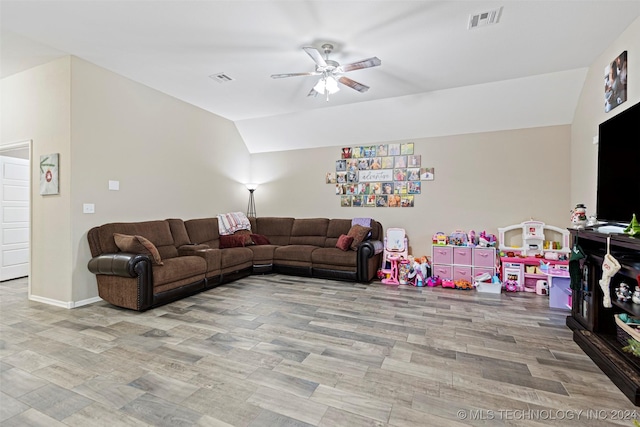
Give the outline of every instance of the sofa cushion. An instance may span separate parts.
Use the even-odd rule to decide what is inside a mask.
[[[275,248],[273,261],[274,265],[306,266],[311,266],[311,255],[314,250],[319,249],[318,247],[310,245],[288,245],[286,246],[279,246]]]
[[[269,240],[266,236],[259,234],[250,234],[251,238],[255,245],[269,245],[271,244]]]
[[[243,236],[244,238],[244,246],[248,246],[256,243],[252,240],[251,234],[251,230],[238,230],[232,235],[237,236]]]
[[[221,235],[219,241],[220,239],[220,249],[232,248],[237,247],[245,247],[245,235]]]
[[[329,223],[329,219],[325,218],[306,218],[302,219],[295,219],[292,227],[291,236],[289,244],[296,245],[311,245],[320,247],[324,247],[327,235],[327,231]]]
[[[357,250],[358,245],[364,240],[372,229],[371,227],[365,227],[357,224],[352,226],[347,235],[353,237],[353,241],[350,247],[354,250]]]
[[[163,265],[161,257],[156,246],[143,236],[135,235],[127,235],[119,233],[114,233],[113,237],[116,245],[121,251],[137,254],[146,254],[151,256],[154,264],[159,265]]]
[[[212,248],[219,248],[219,234],[218,221],[216,217],[211,218],[192,219],[185,221],[184,224],[191,242],[197,244],[206,244]]]
[[[353,236],[350,236],[343,234],[339,237],[335,247],[343,251],[345,251],[349,250],[354,239]]]
[[[118,252],[119,249],[115,243],[113,235],[116,233],[128,235],[136,235],[143,236],[154,244],[163,260],[178,256],[178,252],[169,224],[166,220],[149,221],[126,223],[110,223],[97,227],[97,232],[92,234],[93,236],[90,245],[93,257],[103,253],[111,253]]]
[[[357,264],[357,252],[349,250],[347,251],[343,251],[337,248],[319,248],[311,253],[313,268],[323,268],[330,269],[335,268],[341,270],[355,271]]]
[[[255,228],[251,228],[254,233],[267,236],[271,244],[278,245],[287,245],[290,243],[290,239],[294,218],[286,217],[260,217],[255,219]]]

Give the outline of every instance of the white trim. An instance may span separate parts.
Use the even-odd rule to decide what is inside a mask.
[[[59,307],[69,309],[75,308],[90,304],[101,301],[103,300],[99,297],[95,297],[83,300],[77,301],[76,302],[72,301],[66,302],[43,297],[38,296],[34,295],[29,295],[28,298],[29,300]]]

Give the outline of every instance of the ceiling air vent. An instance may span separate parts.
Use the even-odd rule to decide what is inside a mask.
[[[497,24],[501,15],[502,7],[496,9],[476,14],[469,17],[468,29],[472,29],[492,24]]]
[[[233,78],[224,73],[218,73],[208,76],[219,83],[226,83],[234,80]]]

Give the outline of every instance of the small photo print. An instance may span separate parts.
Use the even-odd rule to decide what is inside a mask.
[[[345,184],[336,184],[335,189],[335,194],[338,195],[342,195],[346,194]]]
[[[370,183],[366,182],[368,183],[359,183],[358,186],[357,194],[364,195],[372,194],[371,193],[371,188]]]
[[[407,171],[407,180],[411,181],[415,181],[420,180],[420,168],[408,168]]]
[[[341,196],[341,207],[351,207],[352,205],[352,196],[345,195],[347,196]]]
[[[413,207],[414,205],[414,196],[412,195],[406,195],[408,196],[403,196],[401,202],[401,207]]]
[[[414,143],[405,143],[401,144],[401,153],[399,154],[406,155],[412,155],[414,152]]]
[[[336,182],[339,184],[343,184],[347,182],[346,172],[337,172],[336,175]]]
[[[434,176],[435,172],[433,167],[431,168],[421,168],[420,171],[420,180],[434,180]]]
[[[365,197],[366,196],[356,195],[352,197],[352,206],[355,207],[362,207],[363,205],[363,197]]]
[[[376,199],[376,207],[388,207],[388,200],[387,195],[378,195]]]
[[[359,161],[355,159],[351,159],[349,160],[348,160],[346,168],[349,171],[357,171],[358,169],[358,167]]]
[[[408,155],[407,162],[407,167],[420,167],[421,165],[421,155]]]
[[[372,182],[371,185],[371,194],[382,194],[382,184],[379,182]]]
[[[399,143],[396,143],[392,144],[388,144],[388,155],[391,156],[397,156],[401,154],[401,148]]]
[[[374,170],[378,170],[382,168],[382,161],[381,157],[375,157],[371,159],[371,160],[369,169]]]
[[[336,182],[336,177],[335,173],[331,172],[327,172],[326,175],[326,184],[335,184]]]
[[[376,146],[364,146],[366,147],[362,147],[363,153],[363,157],[370,158],[376,156]]]
[[[392,169],[394,166],[394,157],[382,157],[382,169]]]
[[[382,157],[387,156],[388,156],[388,146],[385,144],[381,144],[377,146],[376,154],[374,155]]]
[[[388,196],[388,206],[391,207],[400,207],[401,203],[401,196],[397,194],[393,195]]]
[[[358,167],[357,165],[358,170],[366,170],[370,169],[370,163],[371,159],[369,158],[362,158],[358,163]]]
[[[347,182],[349,183],[353,183],[358,182],[358,175],[356,171],[351,171],[347,172]]]
[[[610,63],[605,67],[604,74],[605,91],[604,96],[605,106],[604,111],[608,112],[625,102],[627,98],[627,51],[624,51],[619,55]]]
[[[336,171],[338,172],[342,171],[346,171],[346,160],[337,160],[336,163]]]
[[[349,184],[345,185],[345,187],[346,192],[344,193],[347,195],[352,195],[356,194],[357,185],[352,184]]]
[[[382,183],[382,194],[387,195],[393,194],[394,190],[394,183],[392,182],[386,182]]]
[[[394,159],[394,167],[397,168],[406,168],[407,166],[407,156],[395,156]]]
[[[352,151],[352,157],[355,158],[360,158],[365,156],[363,156],[364,152],[364,147],[358,146],[356,147],[354,147]]]
[[[352,157],[352,148],[350,147],[344,147],[342,148],[341,157],[343,159],[348,159]]]
[[[409,181],[407,184],[407,193],[410,194],[421,194],[421,182],[419,181]]]
[[[405,181],[407,180],[407,176],[406,169],[398,168],[396,170],[395,168],[393,173],[394,179],[394,181]]]
[[[398,194],[402,195],[403,194],[407,194],[407,183],[405,182],[395,182],[394,194]]]
[[[376,202],[377,196],[374,194],[370,194],[363,197],[364,199],[364,206],[367,207],[374,207],[376,206]]]

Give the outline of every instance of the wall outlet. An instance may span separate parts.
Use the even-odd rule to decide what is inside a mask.
[[[83,204],[83,213],[87,214],[91,214],[95,213],[95,205],[91,203],[87,203]]]
[[[593,137],[592,143],[595,145],[597,145],[599,141],[599,137],[597,135]]]
[[[108,181],[108,186],[109,190],[116,191],[120,190],[119,189],[119,181],[111,180]]]

